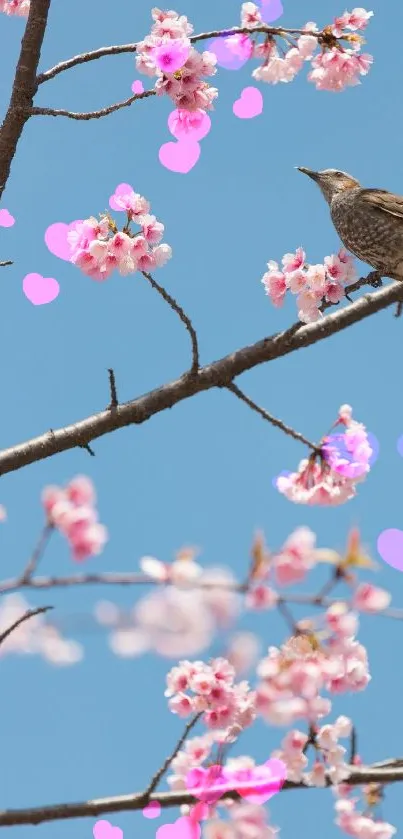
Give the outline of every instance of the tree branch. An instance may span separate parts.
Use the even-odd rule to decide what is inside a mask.
[[[199,353],[197,335],[191,321],[182,308],[168,292],[147,272],[142,272],[143,275],[149,283],[160,295],[176,313],[184,324],[189,334],[192,348],[192,358],[191,373],[197,373],[199,366]]]
[[[18,470],[30,464],[79,446],[87,446],[93,440],[118,429],[134,424],[141,424],[157,414],[196,394],[217,387],[227,387],[235,377],[261,364],[287,355],[329,337],[403,299],[403,282],[393,282],[390,286],[364,296],[349,306],[331,313],[319,321],[308,324],[295,323],[291,328],[233,352],[217,361],[201,368],[195,376],[191,377],[187,374],[127,403],[120,404],[115,411],[106,410],[70,425],[44,434],[0,452],[0,475]]]
[[[188,792],[165,792],[148,795],[145,792],[85,801],[71,804],[67,803],[24,809],[0,811],[0,827],[28,824],[32,825],[59,820],[89,817],[97,817],[107,813],[142,810],[148,803],[158,801],[162,809],[177,807],[186,804],[190,805],[197,803],[197,799]],[[398,760],[395,764],[381,767],[375,764],[369,767],[352,768],[351,775],[343,782],[352,786],[356,786],[369,783],[376,783],[385,784],[403,781],[403,768]],[[284,790],[307,789],[316,789],[305,784],[286,781],[283,786],[280,795]],[[224,795],[223,799],[239,800],[239,795],[235,792],[230,792]],[[333,786],[328,779],[327,786]]]
[[[296,440],[303,443],[315,453],[320,454],[320,447],[312,443],[301,434],[278,419],[256,404],[248,397],[232,382],[226,388],[233,393],[242,401],[266,420],[275,427],[279,428],[286,434]]]
[[[137,46],[136,42],[123,45],[118,45],[98,48],[97,50],[91,51],[77,55],[56,65],[50,69],[38,75],[37,80],[38,85],[50,80],[59,74],[73,67],[107,56],[136,52]],[[221,36],[223,37],[236,34],[245,34],[264,33],[270,35],[293,34],[293,35],[305,33],[306,35],[306,30],[296,29],[286,29],[267,26],[263,24],[261,26],[252,28],[244,27],[236,27],[224,30],[216,30],[195,35],[190,38],[191,43]],[[316,37],[320,37],[324,32],[309,32]]]
[[[46,116],[64,116],[76,120],[86,121],[91,119],[103,117],[121,109],[129,106],[138,99],[142,99],[156,95],[156,90],[149,90],[142,93],[135,94],[127,99],[96,111],[88,112],[74,112],[62,109],[55,109],[43,107],[31,107],[28,115],[35,116],[41,115]]]
[[[9,260],[5,261],[1,261],[0,263],[0,267],[3,267],[14,264],[13,263],[13,262]]]
[[[21,44],[20,54],[16,70],[9,107],[0,130],[0,199],[5,188],[9,175],[12,161],[15,155],[18,142],[20,138],[25,124],[29,118],[34,96],[37,90],[38,84],[36,77],[40,54],[47,23],[47,19],[51,0],[31,0],[28,18]]]
[[[36,615],[41,614],[53,609],[53,606],[47,606],[45,607],[41,607],[29,610],[21,616],[9,627],[2,633],[0,635],[0,645],[4,642],[9,635],[23,623]]]
[[[193,717],[187,724],[183,733],[171,755],[165,760],[162,766],[153,777],[144,794],[149,798],[156,788],[165,773],[175,758],[185,742],[189,734],[196,724],[202,715],[202,711]]]

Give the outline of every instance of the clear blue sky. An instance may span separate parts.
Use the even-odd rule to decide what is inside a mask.
[[[87,122],[39,117],[30,120],[19,146],[2,205],[18,219],[13,228],[1,231],[1,258],[16,261],[1,273],[2,448],[95,413],[108,403],[107,367],[115,368],[120,400],[128,400],[181,374],[189,362],[188,337],[173,315],[139,277],[113,278],[98,285],[49,253],[42,238],[49,224],[100,213],[118,182],[129,182],[152,202],[152,211],[164,222],[174,258],[157,276],[189,312],[198,331],[203,363],[292,324],[296,316],[294,302],[279,311],[271,307],[259,282],[267,262],[302,244],[313,264],[337,249],[339,243],[318,190],[294,166],[347,169],[365,184],[403,192],[401,69],[397,60],[403,23],[403,6],[374,0],[367,47],[376,60],[364,83],[339,95],[316,91],[302,73],[291,85],[261,86],[265,113],[253,120],[237,120],[231,104],[251,81],[249,66],[237,72],[220,71],[216,79],[220,94],[199,163],[189,175],[171,174],[158,163],[158,146],[171,139],[166,126],[169,100],[145,100],[112,116]],[[294,506],[274,491],[271,477],[299,462],[304,449],[264,423],[229,393],[203,393],[139,427],[129,428],[94,442],[95,459],[76,449],[2,478],[0,500],[8,509],[9,520],[1,529],[1,577],[16,574],[28,558],[42,525],[40,494],[44,484],[63,483],[79,472],[89,474],[97,486],[101,517],[111,533],[104,555],[88,562],[87,570],[135,570],[144,553],[168,559],[186,542],[202,546],[205,565],[228,564],[240,577],[245,569],[254,528],[263,527],[270,545],[277,547],[297,525],[307,524],[318,533],[319,544],[342,548],[350,525],[358,524],[375,555],[377,535],[385,528],[402,526],[401,487],[403,464],[395,445],[403,430],[403,399],[399,373],[403,324],[388,310],[322,343],[250,372],[239,381],[252,398],[314,440],[328,428],[341,403],[352,403],[356,415],[379,438],[381,455],[356,500],[339,509],[317,510]],[[83,636],[75,634],[85,645],[86,661],[72,668],[57,669],[36,658],[9,657],[1,663],[0,720],[1,764],[0,807],[23,807],[142,790],[182,732],[182,724],[169,714],[163,694],[167,663],[150,656],[126,662],[112,656],[102,632]],[[334,703],[335,712],[351,713],[358,725],[360,751],[367,762],[403,753],[396,731],[401,711],[400,624],[380,619],[362,619],[360,638],[368,646],[373,680],[366,692]],[[104,45],[139,40],[149,31],[151,3],[53,0],[40,66],[42,70],[77,53]],[[107,58],[69,71],[41,88],[35,104],[90,111],[127,97],[136,74],[132,55]],[[331,792],[313,791],[280,795],[271,803],[272,821],[281,826],[283,839],[308,835],[336,839]],[[52,603],[74,637],[74,616],[89,611],[101,596],[129,606],[141,592],[83,589],[32,595],[32,604]],[[176,11],[187,14],[198,32],[239,23],[239,1],[186,0]],[[25,21],[0,16],[1,65],[0,108],[6,108]],[[322,26],[345,9],[334,0],[284,0],[283,25],[298,26],[313,18]],[[14,839],[90,839],[95,819],[13,829]],[[33,307],[22,294],[22,278],[31,271],[58,278],[61,296],[49,306]],[[238,754],[249,748],[258,760],[265,760],[284,733],[260,724],[240,743]],[[147,823],[140,814],[119,814],[110,818],[130,836],[152,839],[161,820]],[[40,568],[44,573],[65,574],[73,570],[66,546],[57,538]],[[274,615],[241,622],[260,630],[264,644],[280,642],[285,632]],[[393,592],[393,604],[403,606],[403,575],[383,564],[376,581]],[[400,788],[389,789],[382,815],[401,828]],[[319,586],[323,578],[319,571],[308,588]]]

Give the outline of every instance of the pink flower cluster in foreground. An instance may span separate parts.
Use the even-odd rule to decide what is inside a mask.
[[[254,70],[252,74],[254,80],[273,84],[292,81],[302,68],[305,62],[310,61],[312,69],[308,76],[308,80],[314,83],[318,90],[341,91],[347,87],[359,84],[359,76],[366,75],[373,61],[373,57],[367,53],[361,54],[362,37],[354,33],[364,30],[373,14],[360,7],[350,12],[346,12],[320,33],[316,23],[308,22],[303,28],[303,33],[294,39],[286,51],[279,51],[274,35],[267,35],[262,43],[245,34],[236,34],[225,39],[227,47],[237,55],[245,59],[254,58],[263,59],[261,66]],[[242,5],[241,14],[241,27],[255,27],[263,23],[259,7],[250,1]],[[314,56],[315,51],[319,45],[321,49],[320,53]],[[349,46],[345,47],[338,39],[346,41]]]
[[[185,15],[179,15],[174,11],[164,11],[154,8],[151,13],[154,23],[148,36],[136,46],[136,66],[138,71],[151,77],[157,76],[155,90],[158,95],[166,94],[172,99],[178,109],[192,112],[201,109],[205,111],[212,109],[212,104],[218,93],[217,89],[209,85],[202,77],[215,75],[217,59],[215,55],[207,51],[199,53],[192,45],[189,37],[194,30]]]
[[[277,489],[291,501],[302,504],[335,506],[342,504],[355,497],[357,484],[365,479],[370,470],[370,461],[373,451],[369,443],[366,429],[364,425],[352,419],[352,406],[344,405],[340,408],[338,418],[332,428],[340,425],[344,427],[343,432],[326,436],[322,439],[319,457],[315,452],[307,459],[301,461],[297,472],[279,476],[276,481]]]
[[[172,254],[170,246],[166,244],[160,244],[165,226],[150,214],[150,204],[144,197],[136,193],[129,184],[123,183],[118,185],[109,202],[111,209],[127,213],[127,222],[122,231],[118,230],[117,226],[109,215],[101,215],[99,221],[94,217],[76,223],[67,235],[71,251],[71,261],[92,279],[100,281],[106,280],[116,268],[124,276],[138,271],[148,272],[165,264]],[[130,231],[130,225],[133,221],[140,226],[140,231],[134,234]]]
[[[3,12],[8,15],[24,16],[28,16],[29,11],[30,7],[30,0],[0,0],[0,12]]]
[[[354,258],[343,248],[336,254],[325,257],[323,264],[307,264],[305,251],[300,247],[293,253],[285,254],[282,259],[282,268],[280,269],[278,263],[272,260],[268,262],[268,270],[261,279],[267,293],[275,307],[282,307],[287,291],[296,296],[299,321],[306,323],[314,322],[324,316],[320,308],[325,301],[334,304],[338,303],[345,297],[345,286],[354,282],[357,278],[354,266]]]
[[[225,728],[227,732],[227,740],[236,739],[241,730],[251,725],[256,716],[255,705],[255,694],[250,690],[248,682],[244,681],[234,684],[235,669],[225,658],[215,658],[210,663],[182,661],[167,674],[167,689],[164,696],[169,697],[169,707],[172,712],[183,718],[203,712],[202,720],[209,729]]]
[[[74,560],[80,562],[101,552],[107,540],[108,536],[105,526],[99,523],[95,507],[96,499],[95,491],[92,483],[86,476],[76,476],[64,489],[57,486],[47,486],[42,493],[42,502],[48,518],[48,522],[65,536],[70,546]]]
[[[38,614],[20,624],[2,643],[0,647],[0,657],[11,654],[24,655],[39,655],[49,663],[58,666],[64,666],[76,664],[83,659],[83,651],[81,645],[75,641],[63,638],[58,629],[47,622],[45,614]],[[13,593],[2,597],[0,601],[0,634],[10,627],[32,607],[21,594]]]

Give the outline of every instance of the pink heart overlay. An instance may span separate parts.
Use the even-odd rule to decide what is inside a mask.
[[[206,769],[202,767],[198,767],[190,771],[186,777],[186,787],[195,797],[206,804],[213,804],[227,792],[234,790],[245,800],[253,804],[263,804],[279,792],[287,776],[287,767],[281,760],[271,759],[263,764],[249,769],[239,770],[233,770],[215,765]]]
[[[274,759],[270,759],[263,764],[246,770],[239,770],[230,772],[224,770],[231,788],[236,790],[240,796],[249,803],[256,805],[261,805],[278,793],[283,785],[287,775],[287,769],[285,764],[280,760]]]
[[[15,219],[10,213],[7,209],[1,209],[0,212],[0,226],[3,227],[7,228],[13,226],[15,222]]]
[[[171,134],[179,141],[188,138],[194,141],[199,141],[205,137],[209,132],[211,128],[211,120],[207,113],[200,109],[190,114],[186,112],[176,109],[170,113],[168,120],[168,127]]]
[[[162,825],[156,832],[156,839],[200,839],[201,829],[199,824],[188,817],[184,816],[176,820],[176,822]]]
[[[136,94],[143,93],[144,91],[144,87],[142,81],[138,80],[135,80],[132,84],[131,88],[133,93]]]
[[[76,220],[68,224],[66,224],[61,222],[50,225],[45,232],[45,242],[50,252],[57,256],[57,257],[66,261],[70,261],[71,251],[67,238],[68,232],[74,228],[76,224],[82,222],[82,220]]]
[[[120,206],[116,203],[116,196],[126,195],[133,192],[133,188],[130,184],[124,183],[120,183],[116,188],[114,194],[110,197],[109,202],[109,206],[114,210],[120,212],[125,212],[125,210]]]
[[[119,828],[111,824],[105,820],[98,820],[93,829],[93,833],[94,839],[123,839],[123,831]]]
[[[60,289],[59,283],[53,278],[46,278],[37,273],[30,273],[25,276],[23,280],[23,292],[29,301],[34,305],[42,305],[52,302],[59,295]]]
[[[153,819],[159,817],[161,810],[161,804],[157,801],[153,801],[148,804],[142,811],[144,817],[148,819]]]
[[[236,117],[243,119],[249,119],[261,114],[263,109],[263,98],[261,93],[256,87],[247,87],[242,90],[240,98],[233,103],[233,112]]]
[[[159,150],[159,160],[164,167],[174,172],[186,174],[195,166],[200,156],[201,149],[199,143],[191,139],[178,141],[177,143],[171,142],[162,145]]]

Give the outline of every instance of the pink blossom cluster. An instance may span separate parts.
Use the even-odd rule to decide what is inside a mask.
[[[287,779],[295,783],[303,782],[311,786],[320,787],[326,786],[326,779],[329,778],[333,784],[340,784],[349,776],[351,768],[346,760],[347,749],[339,744],[339,739],[349,738],[352,730],[352,723],[350,719],[344,716],[340,716],[333,725],[328,724],[313,729],[316,749],[316,757],[311,767],[308,769],[309,757],[303,752],[308,742],[308,735],[298,730],[290,730],[282,741],[281,749],[272,753],[272,757],[282,760],[287,767]]]
[[[77,563],[101,552],[107,540],[108,536],[105,526],[99,523],[95,507],[96,499],[95,491],[92,482],[86,476],[76,476],[64,489],[57,486],[47,486],[42,493],[42,502],[50,525],[59,530],[66,538],[71,549],[73,558]]]
[[[122,183],[118,185],[109,202],[112,209],[119,212],[127,212],[127,223],[121,232],[109,215],[101,215],[99,221],[94,217],[74,223],[67,235],[71,251],[71,261],[92,279],[100,281],[106,280],[116,268],[122,276],[141,271],[148,272],[165,264],[171,257],[172,251],[169,245],[161,243],[165,226],[150,214],[150,204],[144,197],[136,193],[129,184]],[[133,221],[140,227],[139,233],[133,234],[129,227]]]
[[[0,12],[3,12],[8,15],[23,16],[28,16],[29,11],[30,7],[30,0],[0,0]]]
[[[278,586],[285,586],[302,581],[320,558],[320,552],[316,548],[316,536],[308,527],[299,527],[288,537],[280,550],[274,553],[265,551],[259,566],[252,575],[246,596],[246,606],[255,610],[272,608],[276,606],[279,594],[267,585],[268,580]]]
[[[335,805],[335,809],[337,814],[336,821],[337,826],[349,836],[355,839],[390,839],[396,832],[396,828],[388,822],[378,818],[366,807],[365,813],[356,809],[356,806],[359,800],[358,797],[349,798],[348,793],[350,789],[347,785],[342,784],[339,790],[343,791]]]
[[[365,479],[370,469],[370,462],[373,452],[368,440],[368,436],[364,425],[353,420],[351,406],[343,405],[339,411],[339,416],[333,427],[342,424],[345,429],[343,433],[331,435],[323,438],[319,458],[315,452],[307,459],[301,460],[297,472],[279,476],[276,482],[277,489],[289,499],[295,503],[326,506],[335,506],[340,505],[356,496],[356,485]]]
[[[218,94],[217,90],[202,79],[216,74],[217,57],[212,53],[207,51],[200,53],[191,45],[190,36],[194,29],[185,15],[179,15],[174,11],[164,11],[154,8],[151,13],[154,23],[148,36],[136,46],[136,66],[138,71],[148,76],[157,76],[155,90],[158,95],[166,94],[172,99],[178,109],[192,112],[201,109],[205,111],[212,109],[214,101]]]
[[[100,601],[95,608],[95,618],[101,624],[110,628],[109,644],[114,653],[120,657],[130,658],[137,657],[151,651],[170,659],[197,655],[210,646],[217,630],[226,629],[233,624],[241,608],[241,598],[236,589],[236,579],[230,570],[209,567],[199,574],[199,566],[190,559],[190,549],[183,549],[169,565],[151,557],[144,557],[140,564],[142,570],[153,583],[160,584],[159,589],[139,599],[129,612],[121,610],[112,602]]]
[[[72,665],[82,660],[83,652],[81,645],[73,640],[65,639],[56,627],[47,622],[45,614],[38,614],[21,623],[0,645],[0,658],[9,654],[26,655],[38,655],[51,664],[58,666]],[[9,628],[32,607],[21,594],[14,593],[2,597],[0,601],[0,634]]]
[[[203,713],[203,721],[209,729],[226,728],[228,740],[238,736],[241,730],[251,725],[256,716],[254,704],[255,694],[251,691],[247,680],[234,684],[235,668],[225,658],[215,658],[208,665],[202,661],[181,661],[178,666],[171,669],[167,676],[167,689],[164,696],[169,697],[169,708],[173,713],[185,718],[193,714]]]
[[[303,27],[302,34],[294,40],[286,51],[281,54],[273,35],[268,35],[263,42],[257,42],[245,34],[230,36],[227,40],[230,49],[246,59],[251,57],[263,60],[263,64],[253,71],[252,76],[258,81],[274,84],[292,81],[302,68],[305,62],[311,61],[312,70],[308,76],[308,80],[313,82],[318,90],[340,91],[347,87],[359,84],[359,77],[367,74],[374,58],[367,53],[360,54],[362,38],[354,33],[364,29],[373,13],[358,7],[351,12],[346,12],[320,33],[316,23],[310,21]],[[252,1],[242,4],[241,25],[253,28],[263,23],[260,9]],[[322,52],[313,56],[319,44]],[[342,46],[340,40],[348,42],[349,47]]]
[[[256,708],[266,721],[274,725],[289,725],[300,719],[305,719],[311,725],[331,712],[331,700],[322,696],[321,690],[336,694],[364,690],[370,679],[366,649],[354,638],[359,624],[356,615],[349,611],[346,604],[337,602],[328,609],[325,616],[325,625],[331,636],[320,643],[314,633],[296,635],[289,639],[281,648],[269,647],[268,656],[260,661],[257,670],[260,681],[256,693]]]
[[[285,254],[282,259],[282,269],[280,269],[278,263],[272,260],[267,264],[269,270],[264,274],[262,281],[266,292],[274,306],[279,307],[283,305],[287,291],[296,296],[296,301],[299,320],[304,323],[314,322],[323,317],[321,306],[326,302],[334,304],[338,303],[345,297],[345,286],[355,281],[356,277],[354,265],[354,258],[343,248],[336,254],[325,257],[323,264],[307,264],[305,251],[300,247],[292,254]]]

